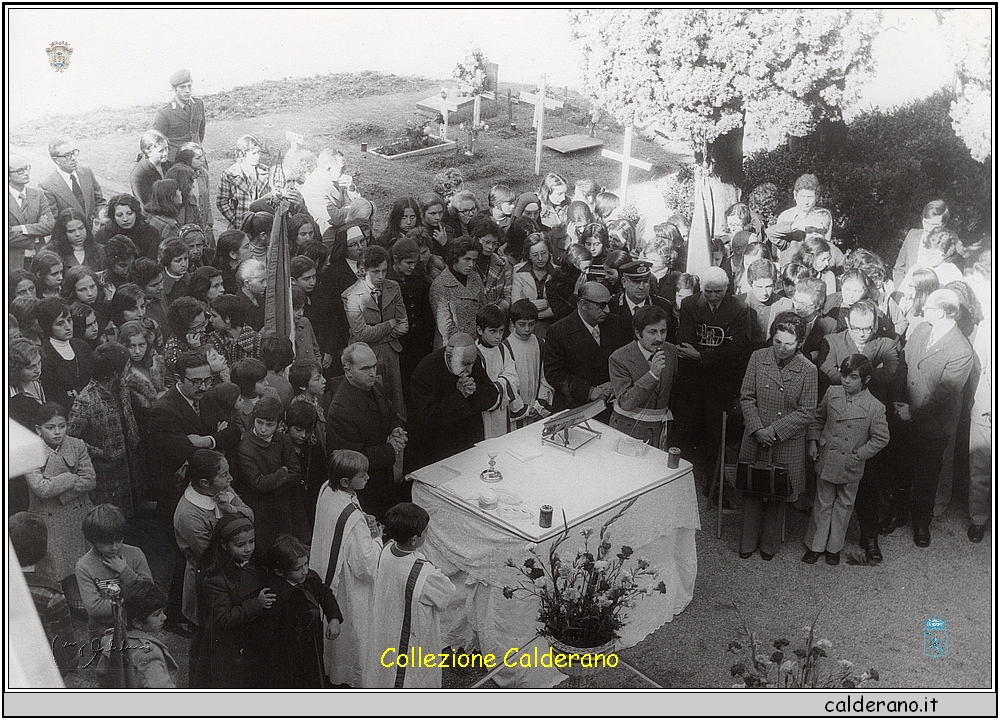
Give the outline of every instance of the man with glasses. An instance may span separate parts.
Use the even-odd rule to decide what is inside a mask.
[[[919,547],[928,547],[931,541],[930,526],[945,450],[958,424],[963,402],[963,389],[973,367],[973,350],[955,322],[960,308],[959,297],[950,289],[939,289],[928,295],[923,312],[925,322],[918,325],[907,341],[893,405],[894,413],[902,422],[908,472],[895,474],[896,486],[893,494],[894,514],[883,524],[882,533],[887,534],[906,524],[908,516],[912,522],[914,543]]]
[[[233,454],[241,438],[237,423],[229,424],[219,404],[204,399],[212,383],[212,371],[203,351],[189,351],[179,355],[175,365],[177,383],[154,403],[150,413],[150,429],[154,444],[148,451],[157,454],[153,466],[159,468],[159,476],[151,479],[156,484],[147,495],[158,502],[155,524],[162,524],[175,545],[173,577],[169,591],[168,629],[190,638],[193,629],[187,624],[181,612],[184,578],[185,559],[176,546],[173,530],[173,516],[183,493],[186,464],[197,449],[210,449],[228,455]]]
[[[8,270],[21,269],[25,267],[25,258],[33,257],[44,239],[54,228],[54,218],[47,199],[42,191],[27,187],[30,177],[31,166],[23,156],[12,154],[8,156],[8,249],[9,263]]]
[[[599,282],[589,281],[582,286],[579,292],[577,311],[555,323],[548,330],[544,350],[544,372],[546,380],[555,389],[554,406],[556,410],[578,407],[598,399],[608,401],[612,395],[609,368],[609,358],[613,352],[628,343],[619,317],[610,311],[611,296],[606,287]],[[602,422],[609,423],[611,412],[610,406],[596,418]]]
[[[66,208],[74,208],[90,219],[98,207],[106,204],[101,188],[90,168],[79,164],[79,151],[74,140],[67,137],[59,137],[49,143],[49,153],[56,167],[51,175],[39,183],[39,187],[45,194],[53,214],[57,215]]]
[[[823,397],[829,385],[842,385],[840,367],[844,360],[857,353],[865,355],[872,363],[873,372],[868,388],[872,395],[887,408],[891,408],[891,398],[899,367],[899,342],[894,339],[875,335],[878,329],[878,309],[871,299],[862,299],[850,307],[848,315],[848,329],[827,335],[822,339],[816,363],[819,368],[819,397]],[[887,453],[881,452],[866,463],[864,474],[858,488],[855,504],[860,530],[860,545],[869,564],[878,564],[883,558],[878,542],[878,533],[880,526],[879,507],[883,478],[888,479],[892,474]],[[890,417],[890,434],[899,426],[899,422]]]

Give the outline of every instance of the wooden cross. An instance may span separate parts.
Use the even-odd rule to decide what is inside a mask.
[[[602,156],[622,163],[621,179],[620,183],[619,196],[621,207],[625,206],[627,197],[629,170],[631,166],[647,171],[652,170],[652,165],[647,162],[631,158],[632,135],[633,125],[628,125],[625,129],[623,148],[623,153],[619,154],[606,149],[602,150]]]
[[[545,97],[546,91],[546,76],[543,74],[539,92],[535,94],[520,92],[519,101],[530,103],[535,106],[533,127],[537,128],[536,147],[535,174],[540,176],[540,171],[544,126],[544,108],[563,108],[564,103]]]
[[[464,92],[470,93],[474,93],[473,110],[473,125],[477,127],[480,123],[481,109],[481,99],[484,98],[491,100],[495,100],[495,93],[487,91],[476,92],[482,86],[484,77],[481,69],[477,69],[475,77],[475,83],[472,85],[465,83],[459,84],[459,89]]]
[[[448,140],[449,114],[451,112],[457,112],[459,108],[456,103],[448,101],[449,92],[447,88],[442,88],[441,95],[441,112],[443,119],[442,139]]]

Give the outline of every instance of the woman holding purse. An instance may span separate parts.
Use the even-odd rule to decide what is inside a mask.
[[[816,408],[818,388],[817,369],[798,351],[805,338],[804,322],[794,312],[783,312],[776,317],[771,329],[771,345],[752,353],[741,387],[740,401],[745,423],[739,458],[740,463],[764,462],[786,468],[791,492],[788,497],[748,493],[744,504],[739,556],[747,560],[759,547],[761,557],[768,562],[778,550],[786,503],[794,501],[805,486],[806,434]]]

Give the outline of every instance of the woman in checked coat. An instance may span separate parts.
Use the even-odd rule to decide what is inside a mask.
[[[814,415],[817,401],[818,381],[816,367],[798,352],[805,337],[805,326],[802,320],[791,311],[778,314],[771,328],[771,346],[756,351],[751,355],[740,392],[740,401],[745,423],[739,458],[740,462],[768,461],[786,466],[793,491],[788,500],[748,493],[744,506],[739,555],[748,559],[758,547],[763,560],[771,560],[780,546],[780,537],[786,502],[793,502],[805,487],[806,433]]]

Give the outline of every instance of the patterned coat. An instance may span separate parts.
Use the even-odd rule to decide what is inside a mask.
[[[497,305],[507,312],[511,303],[511,299],[513,275],[512,270],[502,255],[495,252],[489,256],[489,263],[485,276],[480,275],[483,281],[486,297],[488,303]]]
[[[42,468],[29,471],[26,476],[30,492],[29,511],[41,516],[48,529],[47,555],[36,567],[39,572],[59,581],[73,574],[76,561],[87,552],[87,544],[82,534],[82,520],[92,505],[88,493],[96,487],[96,475],[84,441],[67,435],[56,451],[46,446],[46,462]]]
[[[457,280],[450,268],[446,268],[433,282],[430,289],[430,304],[436,320],[436,327],[434,339],[434,349],[443,347],[451,336],[458,332],[466,332],[474,338],[478,335],[476,329],[476,316],[480,308],[486,304],[485,288],[477,272],[470,272],[467,281],[464,285]]]
[[[817,401],[818,380],[816,367],[798,352],[793,356],[784,368],[780,368],[772,347],[755,351],[751,356],[743,381],[739,398],[745,421],[745,427],[739,455],[739,462],[765,461],[769,453],[761,451],[753,433],[769,426],[777,433],[778,441],[773,447],[772,462],[786,465],[795,496],[803,491],[805,484],[805,466],[806,432],[813,418]]]
[[[809,440],[818,440],[820,452],[817,467],[817,476],[828,482],[838,484],[848,484],[859,483],[864,473],[865,463],[889,443],[889,429],[884,406],[866,388],[851,403],[847,402],[843,386],[835,385],[828,389],[821,402],[808,432]]]
[[[93,379],[80,393],[73,405],[68,422],[68,433],[85,441],[96,472],[97,485],[92,498],[98,503],[113,503],[128,513],[132,510],[133,501],[137,499],[143,479],[139,454],[139,433],[126,384],[120,382],[114,390],[109,390]]]
[[[235,163],[222,173],[217,200],[217,206],[221,213],[229,222],[230,229],[240,229],[244,219],[249,212],[249,205],[270,193],[271,189],[268,170],[262,166],[255,168],[255,178],[250,178],[244,174],[240,163]]]

